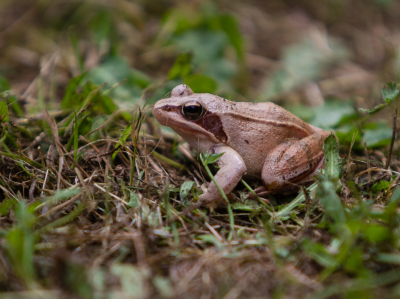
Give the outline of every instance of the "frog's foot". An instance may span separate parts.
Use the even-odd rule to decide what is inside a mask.
[[[263,202],[268,203],[269,203],[269,200],[265,198],[261,197],[272,193],[271,191],[267,190],[267,188],[265,187],[260,187],[255,189],[254,188],[255,195],[251,192],[249,192],[249,198],[252,199],[256,199],[258,198],[262,200]]]
[[[263,196],[270,194],[271,194],[271,190],[270,192],[266,187],[259,187],[255,189],[254,190],[254,191],[258,197]],[[253,196],[254,196],[251,192],[250,194]]]

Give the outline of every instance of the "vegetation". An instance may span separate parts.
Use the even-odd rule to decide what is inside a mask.
[[[400,96],[400,45],[399,36],[400,4],[392,0],[290,1],[160,1],[75,1],[49,0],[33,1],[5,0],[0,3],[0,298],[120,298],[373,298],[377,296],[392,298],[400,297],[400,200],[399,175],[400,170],[397,109]],[[214,155],[199,155],[171,130],[160,126],[151,114],[151,105],[168,94],[173,87],[184,82],[196,92],[210,92],[238,101],[274,101],[316,126],[333,132],[324,143],[326,166],[316,178],[316,182],[294,195],[269,195],[267,203],[250,195],[260,182],[243,181],[235,190],[236,199],[216,209],[198,205],[201,184],[212,179]]]

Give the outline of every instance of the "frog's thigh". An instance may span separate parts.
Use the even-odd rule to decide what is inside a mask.
[[[268,155],[264,163],[262,173],[262,180],[265,186],[270,190],[275,190],[287,187],[288,183],[287,182],[300,184],[309,181],[311,177],[324,162],[324,158],[322,149],[323,139],[320,135],[311,135],[300,140],[290,140],[283,143],[274,148]]]

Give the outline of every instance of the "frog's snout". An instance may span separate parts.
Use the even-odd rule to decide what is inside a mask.
[[[188,85],[184,84],[180,84],[172,89],[171,94],[172,97],[178,97],[189,96],[193,94],[195,94],[194,93],[190,87]]]

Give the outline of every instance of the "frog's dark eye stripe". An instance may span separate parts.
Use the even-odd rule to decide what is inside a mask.
[[[203,107],[199,102],[195,101],[188,101],[190,102],[186,102],[182,107],[182,114],[189,120],[194,120],[198,119],[202,116],[204,111]]]

